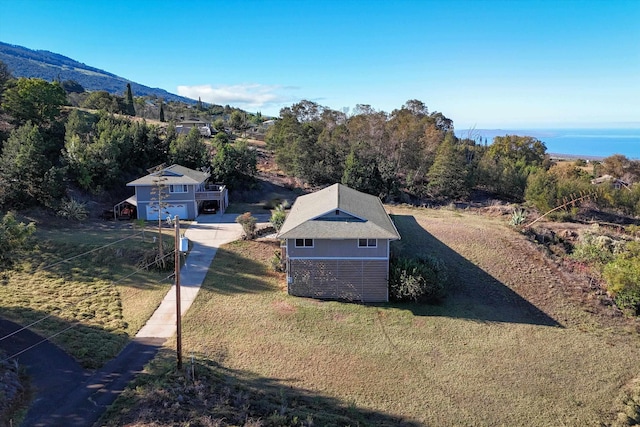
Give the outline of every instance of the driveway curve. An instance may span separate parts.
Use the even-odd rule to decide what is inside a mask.
[[[91,426],[132,380],[157,353],[158,349],[176,332],[175,287],[173,285],[158,308],[132,341],[113,359],[96,372],[83,370],[75,360],[51,343],[44,343],[22,354],[19,359],[20,363],[26,366],[35,390],[35,398],[26,415],[23,426]],[[184,232],[191,243],[191,249],[180,272],[181,294],[181,315],[185,314],[195,299],[219,246],[238,239],[242,234],[242,227],[235,222],[236,214],[200,215]],[[6,340],[0,342],[1,346],[10,356],[43,339],[30,331],[25,330]],[[18,325],[5,321],[0,321],[0,331],[4,333],[18,329]],[[268,222],[268,215],[257,215],[259,222]]]

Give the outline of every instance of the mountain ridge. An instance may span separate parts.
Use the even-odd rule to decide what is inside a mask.
[[[127,82],[131,84],[134,95],[139,96],[156,96],[167,101],[176,101],[194,105],[196,100],[174,94],[160,88],[152,88],[80,62],[61,54],[44,50],[35,50],[20,46],[7,43],[0,41],[0,61],[4,62],[14,77],[41,78],[48,81],[61,80],[72,80],[77,82],[89,91],[104,90],[112,94],[122,94],[126,89]]]

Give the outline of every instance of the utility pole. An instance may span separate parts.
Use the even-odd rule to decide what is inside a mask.
[[[182,371],[182,347],[181,324],[181,307],[180,284],[180,237],[179,233],[180,229],[179,224],[179,217],[176,215],[174,219],[175,227],[175,277],[176,299],[176,317],[177,315],[176,323],[177,331],[176,335],[177,339],[177,369]]]

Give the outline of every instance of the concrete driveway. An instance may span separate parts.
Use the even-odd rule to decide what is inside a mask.
[[[218,248],[222,245],[238,239],[242,236],[242,226],[234,221],[238,214],[213,214],[211,215],[200,215],[183,233],[189,239],[191,249],[180,271],[181,299],[181,314],[185,314],[195,299]],[[137,333],[136,338],[168,338],[174,335],[176,328],[176,289],[174,284],[145,326]]]
[[[176,333],[176,313],[175,286],[172,286],[156,311],[132,341],[112,360],[94,374],[81,369],[74,360],[52,345],[38,347],[38,351],[29,352],[29,358],[21,358],[22,363],[28,364],[27,371],[34,376],[34,384],[37,389],[35,398],[24,420],[23,426],[91,426],[113,402],[126,386],[157,353],[166,340]],[[191,243],[191,249],[181,270],[181,313],[185,313],[195,299],[218,248],[241,237],[243,228],[235,222],[237,214],[200,215],[184,232]],[[15,341],[27,338],[34,342],[42,339],[27,331],[23,331],[24,335],[15,335]],[[257,215],[259,222],[268,222],[269,214]],[[57,364],[54,370],[50,368],[53,359]],[[0,331],[4,323],[0,322]]]

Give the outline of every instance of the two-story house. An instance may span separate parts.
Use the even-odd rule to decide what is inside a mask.
[[[388,290],[390,242],[401,238],[379,198],[352,189],[341,184],[335,184],[317,192],[298,197],[277,236],[282,241],[283,257],[286,262],[288,292],[292,295],[321,298],[369,302],[388,302]]]

